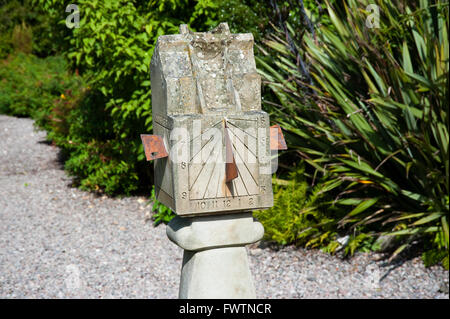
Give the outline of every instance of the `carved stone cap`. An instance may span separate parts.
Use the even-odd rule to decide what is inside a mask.
[[[228,23],[224,22],[221,22],[217,27],[210,31],[205,33],[206,32],[195,32],[191,31],[188,27],[187,24],[184,24],[180,25],[179,30],[180,34],[186,35],[190,34],[191,35],[199,35],[214,34],[218,35],[220,34],[228,36],[231,34],[229,28]]]
[[[251,33],[231,34],[227,23],[221,23],[214,29],[208,32],[193,32],[185,25],[180,25],[180,34],[160,36],[157,41],[151,64],[151,70],[153,109],[154,114],[167,115],[196,114],[234,114],[249,111],[261,110],[261,79],[256,69],[253,50],[254,39]]]
[[[228,215],[216,215],[200,217],[175,217],[168,225],[166,229],[167,234],[170,240],[185,250],[194,251],[202,250],[221,247],[238,246],[243,246],[258,241],[263,237],[264,231],[262,224],[254,220],[251,212]]]
[[[192,42],[207,43],[211,43],[227,41],[225,44],[231,49],[237,49],[248,50],[253,48],[254,40],[252,33],[243,33],[231,34],[227,23],[221,23],[215,28],[207,32],[192,32],[185,23],[179,26],[180,34],[167,35],[163,35],[158,38],[156,46],[159,52],[170,51],[184,51],[187,44]]]

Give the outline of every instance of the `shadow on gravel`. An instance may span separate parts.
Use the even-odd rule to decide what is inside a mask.
[[[394,252],[396,247],[392,247],[381,252],[374,252],[372,253],[378,257],[371,262],[375,262],[379,263],[379,267],[383,268],[386,272],[381,276],[380,281],[382,281],[388,277],[394,270],[400,267],[407,262],[416,258],[421,257],[426,250],[423,246],[413,242],[412,244],[399,254],[393,257]],[[249,246],[253,248],[267,249],[276,252],[286,247],[292,245],[280,245],[275,242],[262,240],[261,241]],[[342,249],[333,256],[344,262],[351,263],[352,261],[352,256],[349,254],[345,255]],[[301,249],[304,247],[296,246],[295,248]]]
[[[51,168],[57,169],[64,170],[64,164],[67,159],[67,156],[64,156],[63,151],[54,144],[53,141],[49,141],[45,139],[37,142],[38,144],[42,144],[50,146],[57,149],[56,159],[51,160],[50,163],[53,164],[49,166],[51,166]]]
[[[37,144],[43,144],[51,146],[55,146],[54,145],[52,141],[42,140],[37,142],[39,143]]]
[[[80,189],[81,182],[81,178],[73,175],[65,169],[65,162],[70,159],[70,153],[60,148],[52,142],[54,141],[42,140],[37,142],[40,144],[45,144],[54,147],[58,149],[55,160],[53,160],[54,166],[55,169],[59,169],[65,171],[66,177],[70,180],[67,186],[71,188],[75,188]],[[92,194],[97,197],[101,197],[105,196],[109,198],[117,198],[130,197],[137,196],[150,197],[153,180],[145,186],[142,186],[137,190],[128,195],[119,193],[113,195],[107,194],[100,189],[98,190],[83,190]]]

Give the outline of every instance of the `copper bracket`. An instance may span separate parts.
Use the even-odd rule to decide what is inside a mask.
[[[147,160],[148,161],[166,157],[168,156],[168,153],[165,147],[163,139],[161,136],[156,135],[140,134],[144,149]]]
[[[270,149],[273,150],[286,150],[287,146],[281,129],[281,127],[277,124],[270,127]]]

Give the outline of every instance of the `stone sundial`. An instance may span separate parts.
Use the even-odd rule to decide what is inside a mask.
[[[230,34],[227,24],[222,23],[214,31],[203,33],[192,33],[184,24],[180,28],[181,34],[159,36],[151,63],[152,105],[154,135],[142,135],[148,161],[155,159],[155,185],[157,199],[174,210],[179,215],[209,214],[218,212],[251,210],[271,207],[273,203],[271,176],[271,133],[279,136],[272,139],[272,149],[286,148],[279,127],[269,128],[269,118],[266,112],[261,111],[261,81],[256,69],[253,53],[253,34]]]
[[[271,156],[274,151],[287,148],[279,125],[270,127],[268,114],[261,110],[261,80],[256,70],[253,52],[253,37],[251,33],[241,34],[231,34],[226,23],[222,23],[211,32],[191,32],[186,25],[180,25],[180,34],[159,36],[151,62],[151,74],[153,135],[141,134],[147,159],[154,160],[154,176],[156,199],[172,209],[178,216],[167,226],[167,233],[170,239],[185,250],[180,287],[180,297],[187,298],[235,297],[244,298],[255,296],[244,245],[260,240],[264,232],[261,224],[253,220],[251,210],[273,207]],[[215,287],[221,281],[221,288]]]

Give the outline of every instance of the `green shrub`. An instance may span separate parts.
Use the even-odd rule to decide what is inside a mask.
[[[24,39],[19,37],[16,41],[11,41],[11,38],[14,37],[13,29],[22,28],[24,24],[27,26],[25,34],[28,38],[30,33],[34,36],[25,42],[27,46],[25,53],[31,52],[36,55],[41,57],[45,57],[56,53],[57,44],[53,42],[50,36],[51,32],[51,22],[47,15],[43,12],[41,6],[33,6],[33,0],[0,0],[0,59],[6,58],[9,54],[13,52],[13,46]]]
[[[154,185],[152,188],[150,199],[151,200],[153,204],[152,209],[153,214],[152,218],[154,221],[153,223],[155,227],[161,223],[165,223],[166,224],[170,222],[176,215],[175,214],[171,209],[164,205],[156,199],[155,190]]]
[[[268,210],[255,211],[254,214],[263,225],[265,230],[265,239],[276,242],[283,245],[294,243],[298,245],[302,245],[314,247],[320,247],[337,238],[337,229],[332,229],[328,226],[337,212],[333,209],[328,211],[323,209],[323,205],[327,203],[328,192],[334,186],[326,183],[320,183],[315,187],[310,187],[305,178],[303,166],[300,166],[290,173],[287,180],[273,178],[274,206]]]
[[[60,99],[62,95],[79,88],[80,84],[80,79],[67,72],[67,64],[65,60],[59,56],[42,59],[36,57],[36,56],[20,53],[14,56],[10,56],[7,60],[0,61],[0,113],[21,116],[30,116],[36,119],[43,125],[43,118],[49,115],[50,110],[54,102]]]
[[[279,108],[268,105],[272,114],[287,132],[290,150],[308,163],[307,172],[309,176],[322,176],[340,185],[333,201],[329,202],[329,207],[349,207],[346,216],[335,218],[335,227],[351,234],[357,231],[374,235],[382,233],[400,237],[394,256],[419,239],[425,247],[444,252],[448,263],[448,219],[449,215],[448,152],[448,2],[437,1],[432,6],[425,0],[416,5],[407,5],[400,1],[389,2],[380,0],[372,2],[380,7],[380,28],[368,28],[366,22],[369,12],[365,10],[369,2],[348,0],[337,7],[326,4],[333,28],[322,25],[315,30],[315,36],[308,33],[288,44],[282,37],[286,32],[294,33],[288,25],[265,42],[275,57],[272,65],[259,61],[269,86],[276,95]],[[291,49],[295,46],[309,68],[310,82],[299,67],[298,58]]]
[[[268,2],[255,0],[226,0],[224,1],[210,0],[208,1],[198,1],[195,10],[190,19],[190,24],[192,28],[204,31],[214,28],[220,22],[227,22],[232,33],[244,33],[251,32],[257,42],[261,38],[269,24],[269,19],[273,14],[273,10]]]
[[[55,31],[55,39],[66,52],[66,56],[71,62],[72,67],[85,75],[89,82],[90,92],[80,104],[79,108],[71,112],[65,120],[69,129],[66,136],[54,136],[61,144],[65,141],[68,158],[66,166],[78,179],[81,186],[86,189],[101,190],[109,194],[120,193],[128,194],[138,190],[144,183],[147,188],[150,183],[149,173],[150,169],[144,155],[139,135],[151,131],[151,99],[149,69],[152,51],[158,35],[177,32],[179,24],[187,22],[192,12],[185,1],[80,1],[76,4],[80,7],[80,28],[71,29],[71,35],[61,40]],[[55,29],[65,28],[65,8],[59,1],[36,1],[42,6],[55,22]]]
[[[4,59],[12,52],[11,35],[8,33],[0,33],[0,59]]]

